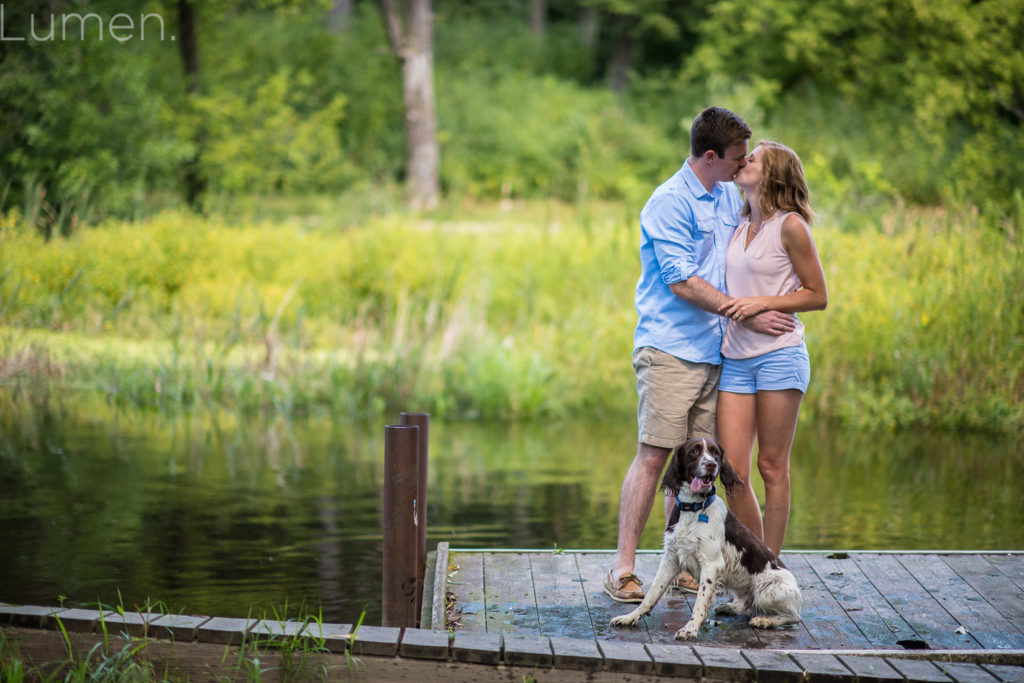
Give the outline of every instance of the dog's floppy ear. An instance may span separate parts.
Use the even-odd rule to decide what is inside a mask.
[[[731,498],[734,494],[734,489],[738,484],[741,488],[745,486],[731,466],[723,451],[721,460],[720,475],[721,482],[727,494]]]
[[[662,482],[662,488],[668,494],[673,496],[677,495],[684,483],[683,460],[686,445],[684,444],[674,448],[670,462],[665,472]]]

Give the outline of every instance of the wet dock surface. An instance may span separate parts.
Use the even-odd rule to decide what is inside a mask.
[[[738,649],[861,651],[931,650],[1024,651],[1024,552],[833,552],[785,552],[782,557],[796,578],[803,595],[802,622],[775,630],[749,628],[744,617],[710,617],[699,636],[697,645]],[[610,627],[610,618],[631,611],[635,606],[612,601],[603,591],[602,581],[611,564],[611,551],[536,550],[532,551],[461,550],[442,548],[437,551],[448,555],[435,564],[446,568],[447,626],[459,633],[480,633],[658,644],[676,643],[672,635],[689,620],[695,596],[671,590],[636,628]],[[636,574],[648,585],[653,581],[661,553],[643,551],[637,555]]]

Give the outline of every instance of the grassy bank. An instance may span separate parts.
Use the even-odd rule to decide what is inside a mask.
[[[14,218],[2,224],[0,279],[0,378],[5,389],[41,400],[58,389],[100,391],[112,401],[171,410],[206,404],[289,414],[321,407],[349,415],[399,408],[425,410],[442,417],[529,418],[603,414],[628,417],[636,407],[630,358],[635,317],[631,297],[637,274],[635,218],[622,205],[580,206],[540,203],[460,208],[454,217],[412,218],[394,213],[347,229],[323,220],[241,221],[166,211],[140,223],[111,222],[47,244]],[[860,427],[1014,430],[1024,426],[1024,316],[1019,293],[1024,282],[1021,214],[985,219],[976,212],[894,207],[852,230],[847,216],[841,230],[826,214],[816,232],[832,295],[828,311],[805,315],[814,374],[804,413]]]

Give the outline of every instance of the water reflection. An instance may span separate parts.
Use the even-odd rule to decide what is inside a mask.
[[[0,600],[44,604],[118,604],[133,607],[158,599],[172,611],[237,616],[267,612],[320,613],[328,621],[353,622],[365,610],[367,623],[380,623],[380,510],[384,422],[360,425],[318,416],[292,422],[246,418],[226,413],[202,413],[176,417],[122,412],[104,405],[76,400],[43,408],[0,401],[0,505]],[[1024,510],[1015,484],[1024,472],[1024,454],[1009,439],[956,435],[874,435],[842,433],[802,424],[794,447],[792,516],[788,548],[1011,549],[1024,547]],[[432,424],[428,545],[447,540],[459,547],[605,548],[614,546],[620,480],[634,449],[634,425],[629,420],[548,424]],[[658,548],[662,525],[656,511],[641,540],[642,547]]]

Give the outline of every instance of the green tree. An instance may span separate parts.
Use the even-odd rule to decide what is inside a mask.
[[[402,86],[405,109],[405,125],[407,151],[406,180],[410,203],[416,209],[430,209],[438,206],[440,194],[439,166],[440,154],[437,136],[437,113],[434,95],[433,34],[431,0],[380,0],[392,48],[402,65]]]
[[[142,210],[148,186],[167,183],[179,161],[189,154],[188,145],[180,144],[166,118],[168,101],[148,84],[163,51],[158,41],[129,40],[123,43],[94,32],[105,29],[95,19],[73,29],[63,36],[62,15],[55,14],[49,2],[4,3],[5,34],[26,39],[0,41],[0,193],[0,210],[16,207],[49,238],[55,232],[69,233],[75,226],[105,212],[135,214]],[[79,16],[93,10],[106,19],[118,12],[132,13],[137,19],[145,9],[145,3],[126,0],[116,5],[99,2],[73,8]]]
[[[595,8],[604,16],[602,24],[605,33],[603,54],[608,56],[607,72],[608,84],[616,92],[624,92],[630,85],[630,72],[636,69],[642,70],[667,66],[676,69],[692,50],[698,20],[705,10],[708,0],[694,0],[684,3],[667,0],[580,0],[584,6]]]
[[[1006,196],[1024,181],[1024,165],[1012,149],[1024,123],[1024,54],[1019,43],[1024,32],[1024,0],[888,0],[773,0],[761,3],[722,0],[714,6],[701,28],[702,41],[685,73],[693,79],[710,72],[740,79],[762,78],[775,82],[782,93],[801,82],[814,82],[820,89],[837,91],[866,110],[890,117],[893,111],[904,111],[900,125],[918,132],[926,143],[939,148],[950,145],[954,160],[949,181],[969,179],[974,192],[987,191]]]

